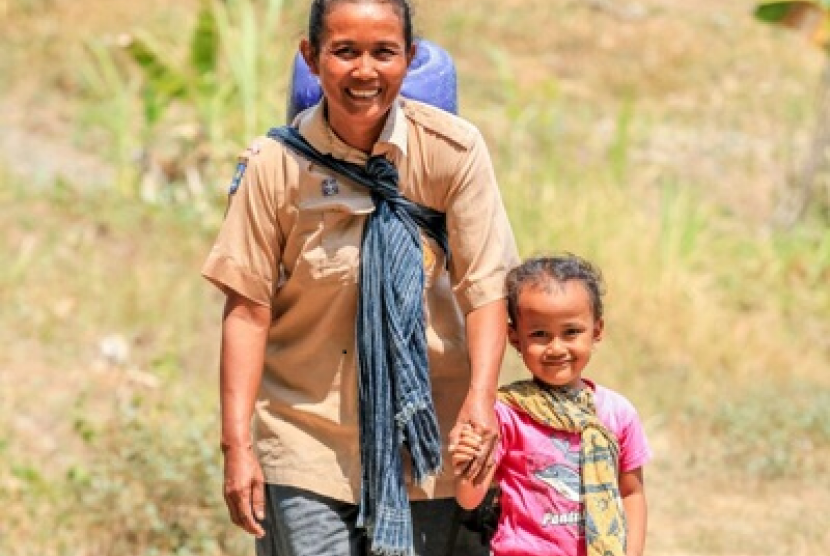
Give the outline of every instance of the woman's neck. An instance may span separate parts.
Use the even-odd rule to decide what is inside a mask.
[[[326,110],[326,119],[329,128],[332,133],[343,142],[351,147],[370,154],[382,131],[385,124],[385,117],[368,125],[362,126],[350,123],[332,122]]]

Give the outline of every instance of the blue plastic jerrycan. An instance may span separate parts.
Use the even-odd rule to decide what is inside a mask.
[[[420,101],[434,106],[457,115],[457,81],[455,65],[448,52],[430,41],[419,38],[416,56],[411,64],[403,83],[401,93],[405,97]],[[318,80],[312,73],[299,52],[295,55],[289,88],[287,108],[287,120],[289,124],[299,112],[317,103],[323,95]]]

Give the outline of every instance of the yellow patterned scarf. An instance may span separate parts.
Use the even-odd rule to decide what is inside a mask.
[[[593,390],[587,386],[580,389],[551,387],[529,379],[502,387],[499,391],[499,400],[525,413],[538,423],[562,431],[581,434],[581,494],[588,556],[625,556],[626,533],[625,518],[618,486],[619,446],[615,437],[597,418]]]

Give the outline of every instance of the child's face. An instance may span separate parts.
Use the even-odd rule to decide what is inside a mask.
[[[564,283],[552,281],[543,285],[524,288],[517,300],[517,323],[509,328],[509,341],[521,354],[525,364],[534,377],[552,386],[580,386],[582,372],[589,361],[594,343],[602,340],[603,320],[594,318],[587,289],[581,281],[571,280]]]

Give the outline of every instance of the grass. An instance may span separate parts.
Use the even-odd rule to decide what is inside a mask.
[[[221,484],[215,414],[207,409],[215,405],[217,338],[214,330],[220,311],[218,295],[204,287],[197,273],[209,233],[196,214],[125,201],[119,195],[83,192],[67,188],[31,193],[12,177],[3,189],[3,220],[9,227],[4,239],[4,252],[12,253],[14,262],[2,272],[3,334],[3,377],[11,382],[3,390],[0,445],[9,466],[0,467],[0,500],[17,508],[1,526],[0,552],[4,554],[97,554],[113,552],[183,554],[243,553],[239,534],[228,525],[219,490],[198,488],[204,484]],[[7,376],[8,369],[21,369],[21,374]],[[42,523],[55,523],[56,530],[42,528]]]
[[[419,2],[420,32],[452,51],[459,69],[461,112],[480,126],[488,141],[522,254],[564,249],[587,255],[604,269],[609,286],[607,336],[590,367],[591,376],[631,397],[644,419],[657,457],[647,470],[652,518],[648,553],[671,555],[815,554],[830,543],[820,512],[830,501],[814,480],[828,472],[830,263],[830,231],[823,220],[808,220],[788,231],[768,225],[779,186],[808,144],[812,100],[823,59],[790,37],[750,20],[751,2],[688,1],[611,4],[582,1],[457,1],[438,7]],[[8,45],[0,59],[0,71],[14,78],[0,84],[0,107],[10,108],[9,141],[41,146],[29,156],[0,159],[0,250],[5,256],[0,273],[0,487],[0,555],[169,554],[242,554],[251,551],[247,539],[229,524],[222,506],[216,436],[216,364],[221,297],[197,276],[222,214],[222,189],[231,171],[233,155],[254,129],[281,122],[287,76],[279,68],[302,29],[303,2],[283,2],[271,29],[254,36],[243,19],[223,32],[245,42],[237,66],[222,69],[241,86],[237,100],[224,106],[225,140],[204,180],[210,191],[197,201],[143,202],[113,184],[133,179],[138,81],[99,51],[98,62],[81,53],[82,38],[100,41],[140,28],[171,45],[191,23],[196,2],[97,3],[98,9],[65,0],[10,1],[0,26]],[[67,171],[68,152],[90,155],[101,172]],[[187,110],[173,109],[159,136],[187,121]],[[505,361],[505,381],[524,373],[514,354]],[[52,62],[62,52],[71,52],[71,65]]]

